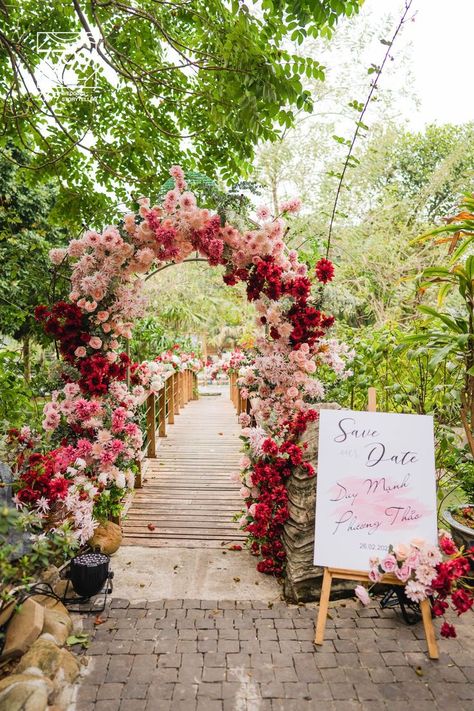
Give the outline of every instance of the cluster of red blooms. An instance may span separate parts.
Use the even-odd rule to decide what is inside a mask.
[[[131,362],[126,353],[122,352],[116,361],[112,363],[105,357],[99,353],[78,360],[76,364],[81,376],[78,382],[82,391],[93,395],[103,395],[107,394],[110,383],[114,380],[122,381],[126,379],[127,369]]]
[[[86,345],[90,339],[88,328],[87,320],[79,307],[75,304],[62,301],[58,301],[49,310],[45,305],[40,305],[36,307],[34,312],[36,321],[42,323],[45,332],[59,342],[59,350],[64,359],[70,363],[75,364],[77,359],[74,353],[77,347]]]
[[[63,446],[43,454],[32,451],[23,451],[18,455],[16,464],[20,472],[17,497],[22,504],[36,505],[40,499],[45,500],[47,505],[46,510],[50,508],[53,503],[65,498],[71,481],[65,478],[63,474],[76,458],[74,447]],[[14,431],[12,429],[8,435],[13,436]]]
[[[259,499],[254,510],[253,520],[245,529],[254,539],[251,548],[252,552],[264,558],[256,565],[259,572],[280,576],[283,574],[286,555],[281,541],[284,525],[289,515],[286,483],[294,468],[301,467],[309,477],[316,475],[312,464],[304,461],[303,448],[295,442],[305,430],[308,422],[316,420],[318,416],[315,410],[309,410],[305,412],[300,412],[294,420],[285,424],[285,441],[279,445],[271,438],[267,438],[262,445],[262,455],[252,467],[252,483],[260,488]]]
[[[474,588],[470,586],[463,587],[459,585],[468,576],[474,577],[474,546],[461,553],[451,538],[444,536],[440,540],[440,547],[444,554],[451,557],[447,560],[440,563],[436,566],[437,575],[430,585],[434,592],[432,603],[432,611],[435,616],[442,616],[449,607],[448,600],[450,600],[458,616],[470,610],[474,604]],[[453,625],[445,621],[442,625],[440,632],[442,637],[456,637],[456,631]]]
[[[240,281],[247,281],[247,295],[250,302],[257,299],[263,294],[275,301],[285,295],[293,297],[295,301],[286,315],[290,321],[293,327],[290,337],[291,344],[297,349],[301,343],[307,343],[311,347],[334,322],[334,317],[326,315],[308,303],[311,292],[311,281],[302,275],[286,281],[282,278],[283,272],[282,268],[276,264],[273,256],[266,256],[247,269],[241,269],[227,272],[224,276],[225,284],[233,285]],[[321,259],[316,266],[316,276],[323,284],[333,278],[334,268],[329,260]],[[281,336],[277,329],[272,327],[270,334],[272,338],[277,339]],[[262,317],[262,323],[266,323]]]

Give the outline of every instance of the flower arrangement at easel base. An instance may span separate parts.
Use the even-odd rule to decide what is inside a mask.
[[[416,538],[409,545],[401,544],[396,546],[390,545],[388,553],[383,560],[374,557],[370,561],[369,579],[375,584],[382,581],[385,574],[392,574],[405,585],[406,598],[418,604],[429,597],[433,614],[437,617],[443,616],[450,606],[459,616],[472,608],[474,604],[474,588],[468,581],[474,567],[474,546],[467,550],[458,548],[449,534],[441,529],[439,533],[439,548]],[[444,620],[440,632],[442,637],[456,637],[455,626]],[[362,586],[357,586],[354,592],[363,605],[367,605],[370,600],[369,592]]]

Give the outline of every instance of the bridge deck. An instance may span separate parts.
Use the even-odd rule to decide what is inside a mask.
[[[228,396],[228,388],[207,388],[216,395],[202,395],[199,400],[189,402],[175,419],[175,424],[168,428],[168,437],[160,439],[156,459],[149,459],[142,489],[137,489],[124,521],[124,545],[135,545],[155,547],[198,547],[217,548],[232,542],[242,542],[246,538],[232,519],[233,514],[241,509],[242,500],[239,494],[239,484],[230,481],[229,475],[238,469],[240,442],[239,437],[240,431],[235,410]]]

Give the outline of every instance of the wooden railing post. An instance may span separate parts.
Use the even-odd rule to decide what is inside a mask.
[[[166,380],[162,388],[159,392],[159,416],[158,431],[159,437],[166,437],[166,400],[167,382]]]
[[[175,415],[180,413],[180,397],[179,376],[179,372],[174,372],[172,377],[173,381],[174,395],[174,400],[175,406],[174,413]]]
[[[174,424],[175,406],[175,385],[174,374],[168,379],[169,389],[169,396],[168,419],[168,424]]]
[[[155,412],[156,408],[155,395],[151,392],[147,399],[147,413],[146,417],[147,435],[148,442],[147,457],[156,458],[156,436],[155,419],[156,415]]]
[[[184,375],[182,371],[180,371],[179,374],[179,380],[180,402],[180,407],[184,407],[185,403],[185,396],[184,379]]]
[[[192,398],[193,400],[197,400],[199,399],[198,380],[197,373],[192,372]]]

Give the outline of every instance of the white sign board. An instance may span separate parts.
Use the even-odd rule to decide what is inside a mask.
[[[437,543],[437,515],[435,477],[433,418],[429,416],[322,409],[320,413],[314,563],[321,566],[361,571],[368,571],[370,557],[377,556],[381,558],[386,554],[389,544],[408,543],[414,538],[420,538],[433,544]]]

